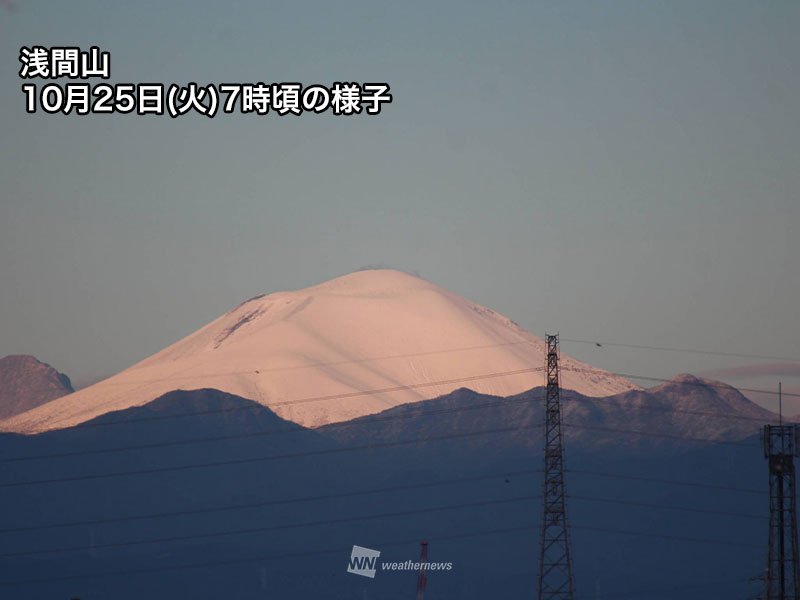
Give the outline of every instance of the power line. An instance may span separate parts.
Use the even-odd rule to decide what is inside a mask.
[[[592,598],[595,600],[599,599],[628,597],[632,596],[647,597],[655,595],[679,592],[687,590],[696,589],[726,585],[743,584],[750,583],[750,580],[744,579],[738,579],[736,580],[731,580],[712,582],[688,584],[664,588],[634,591],[609,594],[602,593]]]
[[[161,543],[167,543],[247,534],[362,521],[383,518],[476,507],[541,499],[541,495],[528,495],[509,498],[485,500],[458,504],[452,504],[359,516],[301,522],[297,523],[245,528],[198,534],[194,534],[109,543],[15,552],[0,554],[0,559],[58,553],[75,552]],[[766,517],[757,515],[700,509],[691,507],[679,507],[661,504],[656,504],[601,498],[569,495],[569,499],[653,508],[695,512],[706,514],[761,519]],[[722,540],[711,540],[704,538],[687,538],[678,536],[613,529],[604,529],[587,526],[576,526],[579,529],[638,535],[697,542],[714,543],[730,545],[750,545]]]
[[[214,507],[180,510],[79,521],[73,521],[0,529],[0,534],[70,527],[99,525],[124,522],[242,510],[302,502],[308,502],[360,496],[473,482],[541,473],[541,469],[522,470],[429,482],[373,488],[362,490],[310,496],[297,496],[289,498],[265,500],[241,504],[232,504]],[[634,476],[593,471],[569,470],[570,473],[638,480],[675,485],[708,488],[727,491],[762,494],[763,490],[717,486],[709,484]],[[603,502],[675,510],[683,510],[740,517],[765,518],[760,516],[698,509],[661,504],[649,504],[604,498],[597,498],[581,496],[569,496],[578,500],[594,502]]]
[[[223,377],[231,375],[302,370],[312,368],[357,364],[387,360],[451,353],[520,345],[532,345],[537,343],[533,340],[519,340],[490,344],[478,345],[426,351],[369,357],[365,358],[313,363],[298,365],[271,367],[262,367],[215,373],[202,373],[203,377]],[[138,380],[134,383],[149,383],[168,382],[181,379],[185,380],[196,379],[197,375],[181,375],[177,374],[172,376],[142,380]],[[113,382],[109,379],[98,382],[104,385],[131,385],[126,382]]]
[[[574,402],[603,403],[627,410],[645,410],[674,413],[698,416],[708,416],[727,419],[751,421],[761,423],[767,423],[767,419],[742,415],[723,413],[718,411],[714,412],[689,410],[690,409],[680,409],[669,406],[652,406],[627,404],[606,398],[588,397],[578,397],[566,395],[564,399],[567,402]]]
[[[373,395],[460,383],[542,371],[544,367],[529,368],[442,380],[395,386],[391,387],[303,398],[271,403],[267,405],[254,404],[245,406],[238,406],[162,415],[153,415],[128,419],[94,422],[86,422],[75,425],[82,427],[101,427],[171,419],[225,413],[246,410],[257,410],[264,407],[271,409],[296,404],[344,399],[368,395]],[[612,375],[626,378],[670,383],[670,379],[623,373],[611,372],[600,369],[582,369],[563,367],[563,371],[594,374]],[[752,388],[739,388],[715,382],[705,381],[692,382],[688,381],[681,384],[730,389],[754,393],[777,395],[777,391]],[[800,393],[783,392],[783,396],[800,397]],[[139,383],[148,383],[146,379]]]
[[[288,433],[317,433],[315,429],[305,428],[301,426],[294,426],[285,428],[265,430],[247,433],[211,436],[124,446],[37,455],[32,455],[0,459],[0,464],[5,463],[110,453],[134,450],[141,450],[229,440],[249,438]],[[517,397],[512,397],[486,403],[422,411],[416,411],[400,414],[380,417],[370,416],[369,420],[356,420],[334,423],[324,426],[333,428],[375,423],[409,418],[422,417],[471,410],[476,410],[532,400],[540,400],[543,396],[524,395]],[[270,410],[265,407],[259,406],[256,408]]]
[[[190,444],[249,438],[286,433],[312,432],[317,430],[297,426],[279,429],[218,436],[209,436],[198,438],[96,449],[5,458],[0,460],[0,464],[15,462],[58,458],[178,446]],[[330,424],[326,428],[344,427],[407,418],[421,417],[465,410],[476,410],[531,400],[539,400],[544,396],[523,395],[486,403],[453,408],[414,412],[381,417],[369,416],[369,419],[357,419]],[[647,410],[760,422],[767,422],[759,418],[718,412],[698,411],[668,407],[640,405],[628,405],[607,398],[581,397],[566,395],[565,400],[573,402],[604,403],[626,409]],[[240,407],[230,407],[182,414],[177,416],[191,416],[236,410],[257,410],[270,409],[261,405]],[[82,424],[78,427],[98,425],[130,423],[170,418],[174,415],[159,415],[152,418],[144,418],[93,424]],[[647,434],[656,436],[699,441],[710,441],[724,444],[743,445],[732,442],[685,436],[672,436],[668,434]],[[367,394],[380,391],[371,390],[358,393]],[[603,372],[583,369],[579,372]],[[317,397],[313,400],[321,400],[329,397]],[[576,427],[588,428],[588,426],[572,425]],[[578,371],[579,370],[566,368],[564,370]],[[638,432],[624,431],[633,434]]]
[[[290,552],[261,556],[175,565],[132,569],[104,572],[61,576],[10,581],[0,581],[0,586],[13,586],[107,577],[111,576],[132,575],[180,570],[206,568],[265,562],[290,558],[303,558],[307,557],[350,552],[351,546],[312,551]],[[512,533],[531,529],[538,526],[530,525],[520,525],[515,527],[498,528],[445,536],[429,537],[428,541],[447,541],[496,534]],[[419,544],[419,539],[407,539],[381,542],[371,542],[377,546],[388,546],[415,545]]]
[[[754,388],[749,388],[735,387],[725,383],[706,380],[700,381],[682,381],[679,385],[693,385],[701,387],[707,387],[723,389],[731,389],[735,391],[757,393],[777,396],[779,391]],[[651,381],[662,383],[669,383],[674,381],[670,379],[649,376],[606,371],[601,369],[581,369],[565,367],[562,370],[573,372],[608,375],[612,375],[628,379],[633,379]],[[781,392],[783,396],[800,397],[800,393]]]
[[[435,437],[431,438],[374,444],[344,448],[331,449],[307,453],[298,453],[280,456],[263,457],[230,461],[154,469],[113,473],[27,482],[16,482],[0,484],[0,487],[7,487],[89,479],[94,479],[117,476],[130,475],[216,466],[221,466],[227,464],[238,464],[259,461],[329,453],[403,445],[411,443],[423,443],[434,441],[516,430],[537,427],[538,425],[508,428]],[[144,540],[86,547],[61,549],[53,549],[36,552],[13,553],[0,556],[5,558],[35,554],[58,552],[65,552],[98,548],[122,546],[185,540],[226,535],[234,535],[274,529],[285,529],[364,519],[378,518],[430,511],[445,510],[452,508],[459,508],[505,502],[519,501],[537,498],[537,496],[527,496],[514,499],[485,501],[476,503],[469,503],[458,505],[450,505],[418,510],[350,518],[342,520],[320,521],[290,525],[283,525],[267,528],[254,528],[224,532],[148,540]],[[402,390],[474,380],[543,370],[540,368],[532,368],[486,375],[482,375],[459,379],[431,382],[366,391],[294,400],[273,404],[271,407],[289,404],[320,401],[370,394],[376,394]],[[196,443],[229,439],[298,431],[314,431],[296,428],[252,433],[243,435],[221,436],[142,445],[100,450],[79,451],[60,455],[36,456],[12,458],[1,462],[7,462],[45,458],[49,458],[53,456],[69,456],[91,454],[176,445],[186,443]],[[610,533],[652,537],[684,541],[752,547],[759,547],[749,544],[723,540],[711,540],[703,538],[686,537],[613,529],[606,529],[587,526],[573,526],[577,529]],[[525,397],[507,399],[481,405],[421,412],[416,414],[394,415],[387,417],[375,417],[363,422],[368,423],[380,421],[431,415],[490,407],[530,399]],[[765,518],[754,515],[749,515],[738,513],[729,513],[684,507],[673,507],[664,505],[640,503],[599,498],[581,497],[575,497],[580,500],[598,502],[608,502],[652,508],[660,508],[676,510],[682,510],[751,518]],[[729,441],[664,434],[655,434],[648,432],[640,432],[601,427],[573,425],[568,426],[584,429],[625,433],[637,435],[642,435],[699,441],[704,441],[741,446],[751,446],[747,444]],[[232,410],[253,409],[263,408],[260,406],[249,406],[245,407],[231,407],[223,409],[173,415],[161,415],[150,418],[146,418],[95,424],[84,424],[84,426],[94,426],[130,423],[140,421],[160,420],[168,418],[225,412]],[[686,482],[681,482],[629,476],[583,472],[595,475],[675,484],[758,493],[764,493],[760,490],[752,490]],[[674,409],[671,412],[712,416],[723,418],[737,418],[751,420],[760,420],[752,417],[726,415],[722,413],[706,413],[698,411],[690,411]],[[634,379],[641,379],[666,382],[671,380],[650,377],[613,373],[613,375]],[[2,530],[0,532],[13,531],[22,531],[49,527],[68,526],[72,524],[58,524],[51,526],[43,526]],[[467,537],[489,533],[504,532],[510,530],[490,530],[486,532],[459,535],[454,538]],[[126,517],[115,519],[101,520],[107,522],[121,520],[131,520],[150,517]],[[597,401],[611,403],[608,399],[574,398],[574,400],[589,401]],[[200,509],[201,513],[217,510],[236,510],[232,507],[221,507],[216,509]],[[767,390],[751,390],[740,388],[744,391],[767,393],[777,393]],[[374,492],[352,492],[344,495],[359,495],[363,493],[378,493]],[[646,407],[642,406],[637,408],[656,410],[662,410],[658,407]],[[609,373],[598,369],[593,371],[584,370],[582,372]],[[426,487],[430,485],[441,485],[437,484],[422,484],[408,487]],[[16,585],[16,582],[0,582],[0,585]],[[714,388],[714,385],[699,381],[698,385],[707,385]],[[340,425],[349,425],[361,422],[353,420],[352,423],[345,422]],[[290,500],[274,501],[274,503],[289,502]],[[169,512],[155,516],[170,516]],[[787,394],[787,395],[800,397],[800,394]],[[513,530],[526,529],[529,527],[521,527]],[[180,566],[179,568],[193,568],[186,566]],[[778,357],[763,357],[767,358],[780,358]],[[564,369],[578,371],[578,369],[568,369]],[[682,351],[677,349],[670,349],[676,351]],[[320,498],[331,497],[327,495]],[[406,485],[401,487],[406,490]],[[579,473],[582,471],[570,471]],[[692,350],[682,350],[688,352]],[[191,513],[197,511],[187,511]]]
[[[765,490],[754,488],[746,488],[730,486],[724,486],[698,482],[694,482],[634,475],[621,474],[597,471],[574,469],[567,469],[568,473],[610,478],[649,482],[655,483],[720,490],[721,491],[726,491],[757,494],[761,495],[765,494]]]
[[[352,497],[413,489],[417,489],[511,477],[540,473],[541,469],[523,470],[404,485],[373,488],[362,490],[318,495],[266,500],[242,504],[225,505],[216,507],[180,510],[79,521],[66,522],[0,529],[0,534],[79,526],[90,526],[120,522],[124,522],[242,510],[285,504]],[[716,489],[725,491],[762,494],[763,490],[712,485],[711,484],[652,478],[582,470],[567,470],[572,473],[675,485]],[[689,511],[723,515],[756,518],[766,518],[756,515],[724,512],[656,504],[648,504],[611,499],[580,496],[569,496],[578,500],[636,505],[637,506]]]
[[[125,446],[105,449],[98,449],[8,458],[0,462],[12,462],[29,460],[88,455],[198,443],[312,430],[297,427],[222,436],[209,436],[201,438]],[[397,386],[383,389],[354,392],[287,401],[281,404],[326,400],[337,398],[385,392],[390,390],[409,389],[415,387],[438,385],[460,381],[466,381],[490,377],[497,377],[540,370],[542,368],[532,368],[513,371],[501,372],[449,380]],[[464,407],[460,407],[394,415],[334,424],[332,426],[355,424],[441,414],[463,410],[474,410],[534,399],[533,395],[503,399],[498,401]],[[582,429],[623,433],[675,439],[684,439],[730,445],[750,446],[739,442],[670,434],[663,434],[572,424],[568,426]],[[94,424],[100,425],[153,420],[177,416],[205,414],[245,409],[261,409],[259,405],[243,407],[240,406],[175,415],[161,415],[124,421],[116,421]],[[85,479],[93,479],[118,475],[113,473],[75,478],[71,477],[29,482],[0,483],[0,487],[9,487]],[[176,470],[240,463],[240,460],[135,471],[120,473],[125,475]],[[679,409],[663,409],[678,413],[701,414],[723,418],[731,415],[697,411],[686,411]],[[603,398],[578,398],[573,397],[572,401],[619,403]],[[652,407],[637,404],[636,409],[662,410],[661,407]],[[261,457],[256,459],[241,459],[245,462],[252,462],[258,460],[269,460],[274,457]],[[347,451],[351,448],[316,451],[320,453]],[[584,369],[580,370],[567,368],[567,370],[596,373],[605,371]],[[392,442],[388,445],[399,445],[425,440],[413,440],[401,442]],[[380,447],[381,445],[370,444],[353,448]]]
[[[655,437],[669,439],[674,439],[733,446],[749,448],[757,447],[757,444],[710,438],[699,437],[684,435],[631,430],[619,428],[583,425],[572,423],[564,423],[564,426],[568,428],[614,433],[623,433],[627,435],[631,435],[643,437]]]
[[[370,395],[375,395],[422,388],[510,376],[533,372],[542,371],[544,367],[534,367],[529,368],[442,380],[367,390],[328,395],[303,398],[271,403],[267,405],[261,405],[257,403],[253,405],[231,407],[162,415],[156,415],[116,421],[86,422],[75,425],[82,427],[101,427],[114,425],[163,420],[175,418],[198,416],[248,410],[255,410],[265,408],[272,409],[276,407],[305,403],[335,400]]]
[[[253,527],[209,533],[173,536],[132,541],[46,549],[44,550],[15,552],[0,554],[0,559],[58,553],[77,552],[82,551],[176,542],[264,532],[356,522],[375,519],[413,515],[425,513],[519,502],[529,500],[541,499],[541,495],[531,495],[511,498],[478,501],[466,503],[443,505],[432,507],[342,518],[311,521],[289,524],[284,524],[260,527]]]
[[[517,471],[451,479],[431,482],[365,489],[356,491],[309,496],[267,500],[241,504],[233,504],[215,507],[170,511],[154,513],[78,521],[44,524],[32,526],[0,529],[0,534],[79,526],[91,526],[104,524],[203,514],[251,509],[286,504],[324,500],[328,500],[416,489],[421,489],[440,486],[481,481],[540,473],[542,469],[530,469]]]
[[[10,581],[0,581],[0,586],[13,586],[71,580],[98,578],[113,576],[132,575],[180,570],[226,566],[270,561],[291,558],[298,558],[351,551],[350,546],[332,549],[276,554],[263,556],[173,565],[81,574]],[[671,535],[609,528],[601,528],[589,526],[574,525],[570,528],[588,531],[647,537],[688,542],[743,547],[761,547],[758,545],[735,541]],[[500,528],[460,534],[427,538],[434,541],[444,541],[502,533],[509,533],[538,528],[538,525],[526,525],[506,528]],[[410,540],[379,542],[373,542],[374,545],[384,546],[392,546],[418,543],[418,539]],[[535,497],[525,497],[516,500],[530,499]]]
[[[531,368],[429,382],[424,382],[377,389],[297,399],[272,403],[265,406],[272,408],[303,403],[324,401],[410,390],[479,380],[542,371],[542,367]],[[492,344],[377,357],[285,367],[273,367],[262,369],[252,369],[212,374],[207,376],[222,376],[234,374],[244,374],[262,371],[295,370],[305,368],[428,355],[515,345],[533,344],[533,341],[517,341]],[[237,406],[209,410],[142,417],[117,421],[88,422],[80,423],[80,427],[102,427],[114,425],[223,413],[244,410],[255,410],[259,406]],[[693,352],[785,360],[800,362],[800,359],[731,353],[718,353],[697,350],[615,343],[563,338],[565,342],[628,346],[634,348],[675,351],[680,352]],[[611,372],[600,369],[580,369],[564,367],[563,370],[575,372],[598,373],[632,379],[667,382],[672,380],[650,376]],[[752,388],[732,388],[746,392],[777,395],[777,391]],[[140,384],[174,380],[183,378],[178,375],[174,377],[156,379],[140,380],[134,383]],[[734,387],[712,382],[683,382],[712,387]],[[785,392],[783,396],[800,397],[800,393]]]
[[[533,345],[538,342],[534,340],[519,340],[489,344],[468,346],[435,350],[378,356],[358,359],[310,363],[305,365],[298,365],[271,367],[262,367],[216,373],[204,373],[203,377],[223,377],[229,375],[289,371],[349,364],[358,364],[369,362],[460,352],[464,352],[502,347],[522,345]],[[766,359],[771,360],[781,360],[800,363],[800,358],[754,354],[723,352],[682,348],[676,348],[612,342],[601,342],[592,340],[561,338],[564,342],[590,344],[594,346],[611,346],[664,351],[694,353],[732,357]],[[175,375],[166,377],[138,380],[134,383],[154,383],[193,379],[196,375]],[[131,385],[126,382],[113,382],[109,380],[104,380],[102,385]]]
[[[454,439],[494,433],[504,433],[541,427],[541,423],[515,427],[510,427],[408,440],[373,443],[362,445],[269,456],[202,463],[169,467],[159,467],[147,469],[113,472],[98,474],[37,480],[0,483],[0,488],[17,487],[42,484],[101,479],[112,477],[160,473],[200,468],[232,465],[337,453],[360,450],[390,447],[450,439]],[[686,440],[743,447],[752,447],[752,444],[717,439],[669,434],[565,423],[566,427],[652,437]],[[35,458],[47,458],[42,455]]]
[[[610,533],[628,535],[640,537],[649,537],[670,540],[723,545],[732,546],[754,548],[762,548],[762,544],[755,544],[743,542],[684,536],[680,536],[664,534],[610,528],[588,526],[574,526],[573,524],[572,528],[581,530],[605,533]]]
[[[563,342],[590,344],[597,347],[607,346],[660,351],[689,353],[742,358],[749,358],[769,360],[779,360],[800,363],[800,358],[792,357],[728,352],[669,347],[622,343],[577,339],[562,338]]]
[[[719,384],[712,382],[702,381],[704,382],[682,382],[682,384],[699,385],[701,386],[716,387],[723,389],[729,387],[740,392],[746,392],[764,394],[777,396],[778,392],[774,390],[770,390],[755,388],[734,387],[727,384]],[[669,382],[672,380],[648,376],[617,373],[611,373],[614,375],[630,379],[646,380],[660,382]],[[800,398],[800,393],[782,392],[783,396],[797,397]]]
[[[542,425],[538,423],[527,425],[493,429],[398,441],[373,443],[354,446],[267,456],[174,466],[170,467],[157,467],[146,469],[113,472],[69,477],[0,483],[0,488],[20,487],[33,485],[104,479],[113,477],[126,476],[171,472],[201,468],[225,466],[303,457],[315,456],[361,450],[383,448],[412,444],[471,437],[497,433],[505,433],[541,427]]]
[[[97,474],[46,479],[0,483],[0,488],[20,487],[32,485],[103,479],[114,477],[170,472],[210,467],[215,467],[321,455],[371,449],[385,448],[405,445],[471,437],[497,433],[505,433],[542,427],[542,423],[452,434],[407,440],[384,442],[376,442],[360,445],[268,456],[201,463],[168,467],[156,467],[147,469],[112,472]],[[599,427],[565,423],[565,426],[574,428],[603,431],[648,437],[655,437],[673,439],[681,439],[716,444],[746,447],[752,447],[752,444],[715,439],[621,429]]]
[[[606,498],[591,497],[569,494],[567,499],[581,501],[616,504],[633,506],[645,508],[650,508],[679,511],[692,512],[722,516],[767,520],[768,516],[743,513],[730,512],[682,506],[677,506],[665,504],[649,503]]]

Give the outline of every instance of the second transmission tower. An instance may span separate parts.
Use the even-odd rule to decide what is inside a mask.
[[[798,568],[798,549],[794,458],[798,453],[798,431],[795,425],[781,425],[766,425],[763,430],[764,452],[769,462],[770,512],[768,562],[766,588],[764,596],[767,600],[800,600],[800,574]]]
[[[545,410],[545,448],[543,517],[542,528],[538,596],[539,600],[574,600],[574,594],[569,547],[564,476],[563,440],[561,422],[559,343],[558,335],[546,335],[547,352],[546,357],[546,372],[547,380]]]

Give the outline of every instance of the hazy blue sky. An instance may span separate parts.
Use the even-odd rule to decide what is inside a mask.
[[[370,263],[401,267],[509,316],[534,333],[559,330],[565,337],[800,357],[800,116],[800,4],[794,1],[584,2],[46,2],[16,0],[17,10],[0,9],[0,353],[32,353],[80,381],[122,369],[184,336],[252,295],[315,284]],[[62,116],[26,115],[18,74],[20,45],[97,45],[111,53],[112,81],[169,83],[387,81],[395,100],[377,117],[219,115],[215,117]],[[563,344],[565,352],[614,371],[670,376],[676,372],[735,367],[755,361]]]

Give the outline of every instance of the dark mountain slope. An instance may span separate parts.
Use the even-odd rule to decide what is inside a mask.
[[[384,561],[416,560],[421,539],[430,540],[429,559],[453,562],[453,571],[429,574],[428,597],[459,600],[504,596],[521,599],[535,593],[538,559],[542,454],[538,435],[516,427],[536,424],[541,417],[540,401],[484,397],[464,390],[421,405],[410,405],[341,426],[309,430],[283,420],[263,406],[215,390],[175,391],[149,404],[111,414],[78,427],[31,436],[0,435],[0,588],[5,598],[195,598],[331,600],[374,598],[400,600],[414,594],[415,572],[378,572],[374,581],[345,572],[352,544],[378,549]],[[612,596],[695,599],[746,597],[756,591],[746,578],[762,572],[767,527],[766,467],[756,438],[740,439],[735,446],[670,438],[669,445],[644,444],[634,448],[626,436],[575,427],[567,441],[567,487],[577,590],[581,598]],[[571,418],[585,423],[616,423],[607,409],[574,398],[565,402]],[[725,586],[690,588],[673,593],[657,593],[683,584],[732,581]]]

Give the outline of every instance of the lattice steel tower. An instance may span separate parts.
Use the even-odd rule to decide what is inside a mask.
[[[416,598],[418,600],[424,600],[424,594],[427,581],[427,553],[428,541],[421,541],[420,569],[419,570],[417,587]]]
[[[559,351],[558,335],[546,335],[547,352],[546,362],[545,439],[544,493],[538,596],[539,600],[549,599],[560,600],[574,600],[574,592],[569,548],[564,475],[563,440],[561,422]]]
[[[800,580],[798,568],[798,548],[794,456],[798,455],[798,439],[796,425],[780,425],[766,425],[763,430],[764,452],[769,463],[770,501],[769,543],[766,587],[764,597],[768,600],[800,600]]]

